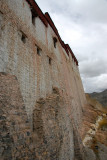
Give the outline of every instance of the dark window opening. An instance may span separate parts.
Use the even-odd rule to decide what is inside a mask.
[[[53,38],[54,46],[56,48],[57,39],[55,37]]]
[[[53,64],[52,63],[52,60],[49,56],[48,59],[49,57],[49,65]]]
[[[98,146],[95,146],[95,149],[98,149]]]
[[[40,57],[41,56],[41,52],[42,50],[37,46],[36,45],[37,49],[37,53]]]
[[[32,24],[35,25],[35,16],[32,15]]]
[[[23,43],[26,43],[26,37],[27,39],[26,35],[22,32],[22,34],[21,39]]]
[[[32,20],[32,24],[35,25],[35,20],[37,16],[37,13],[32,9],[31,8]]]

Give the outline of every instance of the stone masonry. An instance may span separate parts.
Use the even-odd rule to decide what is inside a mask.
[[[65,44],[61,39],[57,29],[48,13],[43,14],[43,13],[37,4],[34,0],[0,0],[0,133],[0,156],[1,160],[84,160],[84,149],[80,135],[81,131],[83,111],[83,108],[86,101],[78,67],[78,62],[74,54],[68,44]]]

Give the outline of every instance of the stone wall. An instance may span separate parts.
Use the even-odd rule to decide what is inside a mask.
[[[54,86],[60,88],[66,92],[73,92],[68,90],[69,87],[73,91],[72,86],[75,87],[74,90],[76,94],[82,97],[82,101],[84,102],[85,97],[83,93],[83,89],[81,86],[81,82],[79,75],[78,68],[72,59],[73,58],[68,57],[66,52],[62,47],[59,41],[57,42],[57,46],[58,47],[54,48],[53,41],[53,37],[57,37],[49,24],[47,28],[46,27],[37,16],[35,20],[35,25],[32,24],[31,19],[31,13],[30,8],[28,4],[25,0],[20,0],[17,4],[17,0],[0,0],[0,20],[2,19],[0,30],[1,35],[0,40],[0,71],[3,72],[10,73],[16,76],[18,79],[26,108],[28,114],[31,114],[37,99],[41,97],[46,97],[46,95],[52,92],[52,87]],[[41,56],[37,56],[37,45],[41,50]],[[23,33],[26,37],[26,44],[21,39]],[[49,63],[49,56],[52,60],[51,65]],[[69,93],[73,97],[75,93]],[[64,69],[65,71],[67,73],[64,73]],[[70,78],[72,75],[72,79]],[[65,84],[66,82],[67,80],[67,84]],[[67,76],[64,75],[67,74]]]
[[[0,111],[0,159],[3,160],[21,160],[19,159],[28,160],[68,160],[79,159],[83,159],[82,147],[79,139],[78,132],[74,128],[72,121],[69,117],[66,110],[66,106],[67,106],[66,102],[57,88],[53,88],[53,93],[47,96],[46,99],[42,98],[37,101],[33,111],[33,116],[32,114],[33,121],[32,128],[26,113],[24,104],[20,90],[17,78],[15,76],[4,73],[0,73]]]
[[[0,3],[0,72],[15,76],[17,79],[22,97],[25,108],[30,125],[30,130],[33,131],[33,125],[39,124],[37,119],[40,119],[40,126],[42,121],[42,123],[47,123],[47,128],[49,124],[48,124],[46,120],[46,116],[47,118],[51,112],[47,103],[47,97],[53,93],[54,88],[58,89],[60,93],[60,97],[64,97],[63,98],[64,103],[61,102],[62,106],[56,104],[55,105],[52,99],[53,104],[51,109],[55,112],[58,110],[58,122],[60,116],[65,117],[66,120],[68,116],[68,121],[61,119],[60,126],[57,131],[58,123],[56,120],[52,122],[54,127],[57,129],[55,134],[59,134],[56,139],[54,146],[61,146],[62,140],[58,143],[58,139],[64,138],[66,142],[62,145],[65,150],[70,137],[72,138],[73,133],[68,131],[73,130],[72,127],[67,129],[65,123],[69,123],[72,124],[76,131],[78,136],[81,131],[82,117],[83,113],[82,110],[84,105],[86,101],[80,76],[79,72],[78,67],[72,56],[69,51],[68,55],[66,51],[62,46],[61,43],[53,29],[47,21],[47,28],[39,16],[36,17],[34,23],[32,23],[32,14],[31,9],[27,1],[23,0],[1,0]],[[36,115],[36,109],[37,101],[42,98],[46,100],[46,107],[49,112],[44,110],[45,106],[37,105],[41,108]],[[73,143],[69,142],[68,157],[73,157]],[[62,156],[62,158],[68,155],[63,155],[63,151],[53,151],[53,154],[57,154],[57,159]],[[54,133],[50,133],[52,129],[55,133],[55,128],[50,128],[48,131],[52,137]],[[57,41],[56,47],[54,47],[53,38],[56,37]],[[81,142],[79,137],[78,142],[81,149],[82,147]],[[65,133],[60,133],[60,127],[63,131],[67,130]],[[42,120],[40,118],[42,113],[45,113]],[[48,147],[48,157],[51,152]],[[68,138],[65,135],[69,133],[70,134]],[[46,128],[46,124],[42,125]],[[45,134],[47,138],[47,131]],[[63,114],[59,113],[63,111]],[[55,103],[57,102],[55,98]],[[44,134],[42,132],[42,137]],[[39,113],[39,117],[37,116]],[[34,131],[36,131],[37,127]],[[48,137],[51,141],[50,137]]]
[[[31,132],[30,128],[30,124],[28,120],[23,101],[17,79],[15,76],[8,75],[5,73],[0,73],[0,160],[19,160],[24,159],[24,160],[28,159],[29,160],[31,159],[32,160],[35,158],[35,154],[34,149],[32,146]]]

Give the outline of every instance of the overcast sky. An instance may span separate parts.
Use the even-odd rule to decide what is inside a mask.
[[[36,0],[37,3],[44,13],[48,11],[57,28],[61,37],[64,42],[69,44],[79,62],[79,68],[85,92],[92,92],[96,91],[99,92],[105,89],[107,89],[107,0]]]

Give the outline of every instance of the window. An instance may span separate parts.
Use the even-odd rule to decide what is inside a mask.
[[[36,45],[37,55],[41,56],[41,53],[42,49],[40,49],[36,44],[35,47]]]
[[[32,24],[35,25],[35,16],[32,15]]]
[[[35,25],[35,20],[37,16],[37,13],[32,9],[31,8],[32,20],[32,24]]]
[[[21,34],[21,39],[23,43],[26,43],[27,36],[22,32],[21,31],[22,36]]]
[[[56,49],[56,46],[57,40],[55,36],[53,39],[54,46]]]
[[[98,146],[95,146],[95,149],[98,149]]]
[[[48,59],[49,65],[53,64],[52,63],[52,60],[49,56]]]

